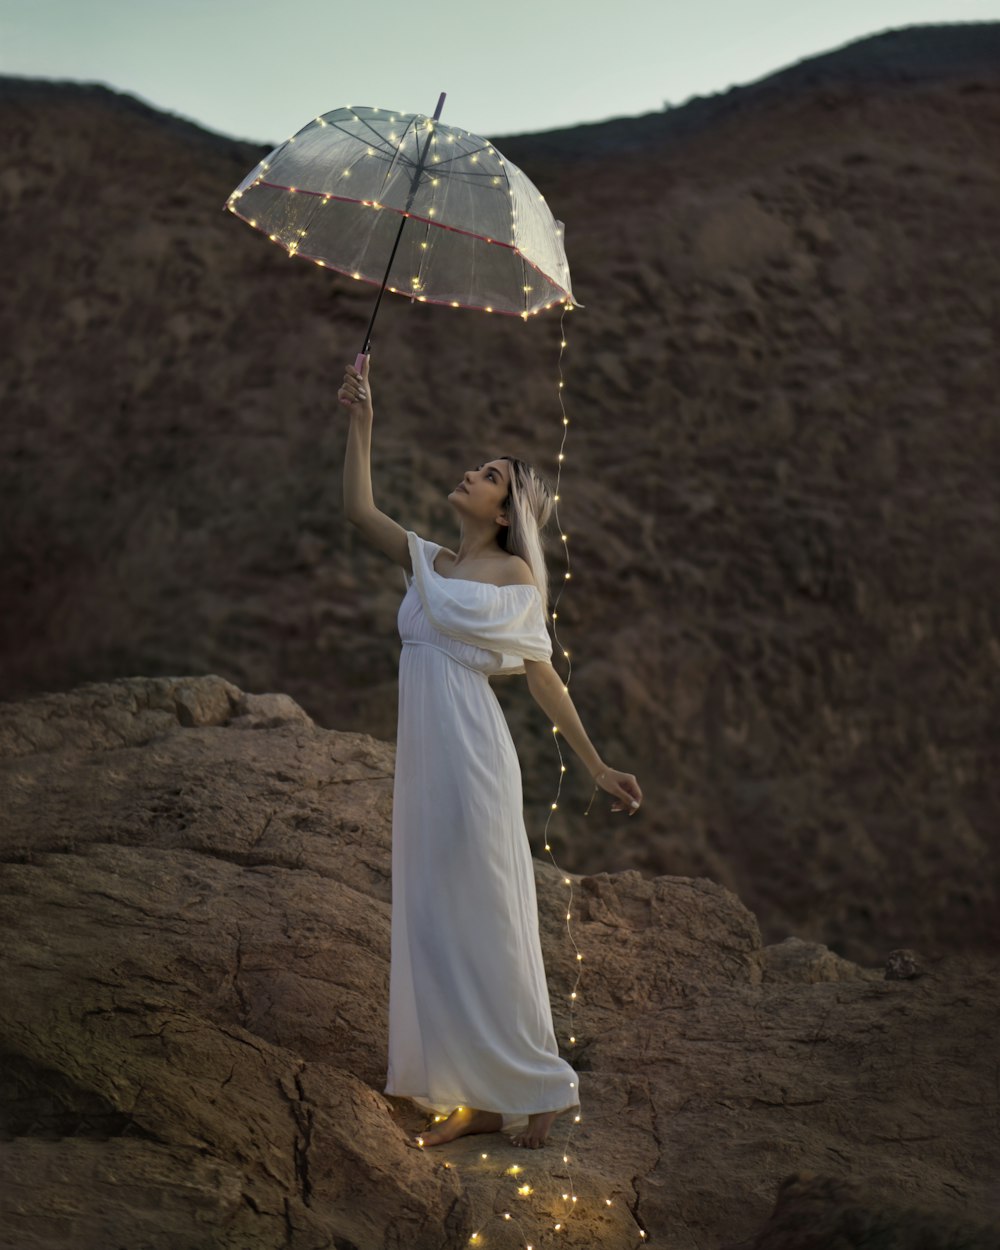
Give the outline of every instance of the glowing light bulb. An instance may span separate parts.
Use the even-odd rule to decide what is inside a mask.
[[[550,805],[552,810],[557,810],[557,804],[558,803],[554,802]]]
[[[571,1044],[575,1044],[576,1042],[576,1037],[574,1036],[570,1036],[569,1040]]]
[[[524,1169],[519,1165],[515,1164],[507,1169],[509,1175],[517,1175]]]
[[[612,1199],[609,1198],[604,1200],[607,1206],[611,1206],[612,1204]]]
[[[526,1196],[532,1192],[532,1187],[526,1183],[520,1186],[519,1185],[517,1192],[522,1195]]]
[[[574,1001],[577,997],[576,991],[575,991],[570,994],[570,998]]]

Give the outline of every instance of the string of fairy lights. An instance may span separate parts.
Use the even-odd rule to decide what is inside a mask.
[[[552,637],[567,665],[563,688],[568,694],[572,671],[571,651],[561,643],[557,626],[559,601],[572,575],[568,535],[563,529],[559,513],[560,489],[569,421],[565,406],[563,356],[568,346],[565,322],[574,305],[570,295],[528,309],[534,289],[530,282],[524,282],[525,309],[517,314],[524,320],[559,303],[563,306],[559,324],[560,338],[557,393],[562,424],[562,436],[556,459],[556,479],[553,494],[553,511],[566,564],[558,591],[550,606]],[[572,878],[555,859],[549,829],[554,814],[558,811],[566,765],[559,741],[559,726],[555,724],[550,728],[560,764],[555,795],[549,807],[543,830],[543,847],[567,891],[564,916],[567,937],[573,952],[574,974],[567,998],[568,1023],[566,1040],[571,1047],[577,1046],[576,1012],[579,1002],[584,960],[572,930],[574,889]],[[516,1230],[524,1250],[537,1250],[517,1208],[537,1192],[523,1164],[514,1164],[501,1168],[492,1203],[493,1213],[470,1234],[469,1245],[484,1248],[489,1240],[485,1232],[495,1220]],[[574,1178],[571,1149],[573,1136],[582,1119],[580,1103],[571,1119],[561,1153],[562,1172],[549,1171],[551,1205],[559,1213],[546,1219],[536,1216],[533,1221],[547,1240],[549,1231],[563,1233],[581,1208]],[[244,216],[237,204],[244,194],[259,186],[316,199],[317,210],[333,201],[347,202],[379,212],[387,207],[377,199],[358,199],[284,185],[265,179],[271,165],[264,159],[223,206],[254,228],[262,229],[255,216]],[[289,257],[311,261],[320,267],[337,271],[358,281],[372,281],[359,271],[340,267],[324,257],[309,254],[303,245],[313,221],[310,217],[306,227],[295,227],[292,238],[283,238],[277,233],[267,233],[270,241],[284,247]],[[407,290],[388,285],[390,292],[407,296],[413,302],[446,304],[456,308],[463,306],[457,300],[437,300],[424,294],[420,272],[414,275]],[[426,219],[402,210],[402,216],[424,225],[426,235],[430,229],[452,229],[443,222],[433,220],[437,210],[429,205]],[[492,175],[492,183],[498,185],[506,174],[503,158],[488,143],[484,154],[493,157],[502,173]],[[425,118],[429,143],[437,146],[436,122]],[[615,1206],[615,1198],[594,1199],[607,1209]],[[647,1232],[640,1226],[637,1246],[647,1244]],[[420,270],[423,266],[422,256],[429,246],[426,236],[421,243]],[[516,207],[510,203],[511,225],[516,228]],[[584,815],[588,815],[598,788],[597,784]],[[480,1161],[489,1162],[490,1152],[480,1151]],[[470,164],[478,164],[479,156],[475,152],[469,155]],[[368,146],[363,156],[376,157],[374,148]],[[480,305],[478,310],[493,313],[493,306]],[[450,1160],[441,1160],[447,1170],[455,1165]],[[342,177],[351,178],[351,168],[344,168]],[[329,125],[323,117],[314,118],[322,126]],[[500,243],[498,239],[486,238],[486,244]],[[512,1201],[508,1201],[508,1189],[513,1185]],[[448,1117],[435,1115],[434,1122],[440,1122]],[[508,177],[508,197],[514,198]],[[630,1209],[630,1217],[638,1223],[636,1213]],[[390,132],[389,139],[397,142],[397,134]],[[294,135],[286,141],[289,145],[297,142]],[[454,135],[447,134],[447,142],[454,142]],[[441,159],[433,153],[433,163]]]
[[[537,1250],[531,1236],[518,1212],[519,1200],[526,1200],[537,1192],[523,1165],[513,1164],[500,1170],[492,1201],[492,1214],[480,1222],[468,1240],[472,1247],[486,1247],[489,1239],[487,1231],[494,1222],[512,1226],[519,1236],[524,1250]],[[563,530],[559,512],[561,478],[569,423],[564,396],[563,355],[569,345],[564,322],[574,305],[565,301],[560,319],[560,347],[558,359],[558,395],[562,426],[562,436],[556,460],[556,479],[553,494],[553,512],[564,554],[565,568],[558,592],[550,607],[553,639],[566,663],[566,677],[562,688],[568,693],[572,670],[570,651],[560,640],[557,627],[559,601],[572,575],[568,534]],[[572,879],[556,860],[549,831],[554,812],[558,811],[563,779],[567,767],[559,742],[559,726],[553,723],[551,730],[559,761],[559,771],[555,796],[550,804],[543,830],[543,848],[568,891],[564,914],[567,936],[573,950],[575,974],[568,995],[568,1025],[566,1039],[572,1047],[577,1045],[575,1013],[580,996],[583,957],[572,930],[574,888]],[[581,1209],[573,1172],[571,1148],[573,1136],[582,1119],[582,1102],[571,1119],[562,1149],[561,1160],[564,1169],[558,1177],[551,1170],[548,1179],[557,1183],[549,1187],[552,1205],[562,1204],[562,1212],[549,1218],[551,1231],[557,1233],[567,1231],[571,1220]],[[639,1227],[637,1246],[648,1244],[648,1233]],[[606,1209],[615,1206],[615,1197],[605,1197],[600,1202]],[[490,1151],[481,1151],[478,1158],[485,1163],[490,1160]],[[440,1122],[448,1117],[436,1114],[433,1121]],[[445,1169],[454,1166],[450,1161],[444,1161]],[[543,1220],[536,1216],[536,1223],[542,1226]],[[585,813],[589,813],[593,795]]]

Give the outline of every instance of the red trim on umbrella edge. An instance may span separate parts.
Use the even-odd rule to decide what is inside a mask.
[[[426,224],[433,227],[461,234],[467,237],[471,237],[492,245],[506,248],[514,253],[576,306],[581,307],[570,292],[553,279],[536,264],[523,254],[516,245],[503,242],[480,234],[386,205],[380,205],[378,211],[388,211]],[[250,190],[259,185],[292,193],[312,196],[360,206],[374,206],[374,201],[361,200],[329,193],[296,188],[293,193],[291,187],[273,183],[266,180],[258,180],[245,190]],[[353,272],[342,269],[324,260],[324,266],[353,277]],[[236,215],[250,225],[249,219],[231,207],[231,198],[224,207],[228,207]],[[485,307],[468,304],[460,304],[461,307],[485,311]],[[450,304],[452,301],[437,301],[426,298],[421,302]],[[506,315],[522,316],[521,312]],[[313,261],[324,258],[311,257]],[[364,277],[363,281],[373,281]]]
[[[504,309],[490,309],[483,305],[475,305],[458,301],[432,298],[397,289],[393,289],[387,286],[391,293],[397,294],[414,302],[427,303],[439,306],[456,307],[476,311],[489,312],[493,315],[510,316],[525,320],[539,312],[548,311],[550,307],[563,304],[570,301],[575,304],[575,299],[567,293],[565,300],[553,299],[551,303],[533,311],[511,312]],[[361,275],[355,278],[355,271],[342,268],[321,257],[316,257],[296,249],[292,258],[300,257],[324,268],[369,284],[378,286],[382,285],[381,279],[374,279]],[[228,203],[225,207],[229,207],[231,212],[247,224],[251,226],[250,220],[237,210],[230,207]],[[266,233],[260,227],[250,226],[263,234]],[[541,273],[531,262],[522,257],[526,262]],[[547,276],[543,274],[547,281],[551,281]],[[556,290],[564,290],[557,286]],[[348,201],[360,203],[360,201]],[[582,308],[583,305],[575,305]],[[286,252],[289,250],[286,245]]]

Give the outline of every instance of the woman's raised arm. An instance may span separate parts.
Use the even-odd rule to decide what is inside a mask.
[[[338,400],[349,410],[349,426],[344,468],[343,491],[344,510],[347,519],[359,529],[366,540],[408,571],[412,571],[406,532],[398,523],[375,507],[371,479],[371,444],[373,420],[373,404],[369,378],[370,359],[365,356],[362,374],[352,364],[346,367],[343,383],[338,392]]]

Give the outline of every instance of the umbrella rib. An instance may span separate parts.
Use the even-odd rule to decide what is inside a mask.
[[[384,189],[392,173],[397,160],[401,154],[401,149],[404,142],[416,115],[413,115],[404,130],[403,135],[398,144],[383,178],[381,191]]]
[[[369,119],[359,117],[358,114],[351,110],[353,116],[364,125],[366,129],[370,130],[373,134],[377,135],[380,139],[387,143],[391,142],[374,127]],[[423,115],[410,115],[412,120]],[[409,122],[406,127],[409,128]]]
[[[335,122],[325,124],[331,128],[336,129],[360,145],[363,143],[365,147],[373,146],[365,142],[356,134],[339,123]],[[389,144],[388,140],[372,127],[372,131],[386,146],[381,150],[387,155],[391,154],[394,150]]]
[[[481,152],[490,150],[488,146],[484,146],[469,151],[458,153],[453,157],[440,160],[438,164],[442,166],[458,160],[463,160],[479,154]]]

